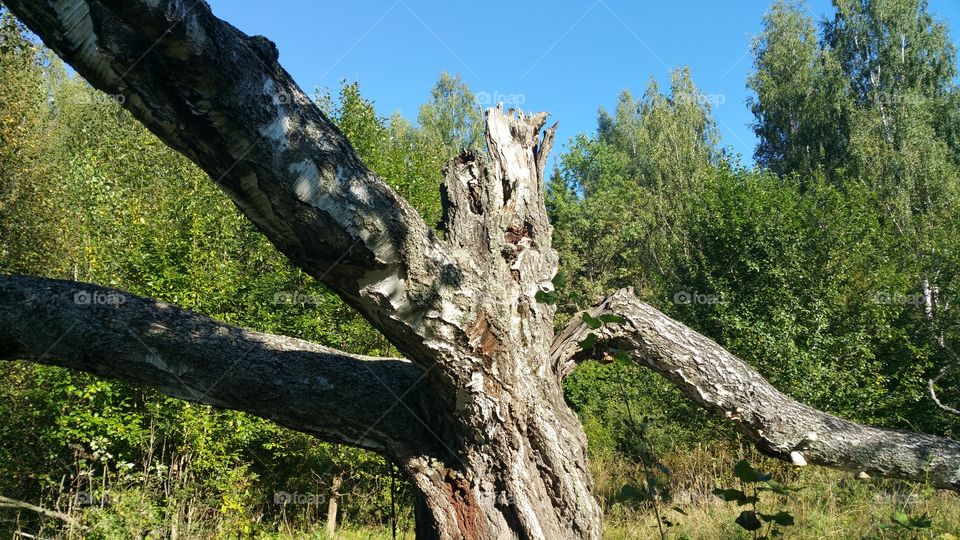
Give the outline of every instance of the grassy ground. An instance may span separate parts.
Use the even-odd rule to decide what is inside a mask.
[[[768,492],[761,492],[757,512],[768,514],[787,511],[794,517],[795,525],[781,528],[783,538],[809,540],[829,538],[847,539],[896,538],[935,538],[946,540],[960,536],[960,498],[957,494],[910,483],[878,479],[859,480],[852,474],[815,467],[794,468],[751,452],[738,456],[728,451],[704,447],[682,455],[667,456],[662,460],[671,473],[664,482],[670,489],[669,498],[658,506],[662,517],[674,524],[666,529],[667,538],[699,540],[754,538],[734,522],[740,512],[748,507],[723,501],[711,492],[717,487],[741,489],[749,494],[751,488],[732,477],[732,464],[745,457],[759,469],[773,474],[774,479],[791,488],[800,488],[787,497]],[[614,458],[597,458],[594,467],[599,492],[608,502],[604,537],[613,540],[660,539],[657,522],[649,503],[634,504],[618,501],[615,489],[626,478],[643,478],[643,470]],[[929,529],[909,531],[893,524],[892,518],[898,511],[912,517],[929,516],[931,524]]]
[[[781,538],[804,540],[825,539],[922,538],[953,540],[960,538],[960,497],[956,493],[934,490],[922,485],[879,479],[859,480],[854,475],[811,466],[797,468],[760,456],[753,452],[710,445],[669,454],[660,459],[668,473],[656,472],[662,495],[656,507],[670,539],[748,539],[753,537],[734,522],[744,507],[720,500],[712,491],[718,487],[736,489],[752,494],[752,487],[734,478],[732,467],[741,459],[747,459],[758,469],[771,473],[774,479],[794,491],[787,496],[762,491],[756,511],[766,514],[788,511],[796,524],[781,529]],[[605,538],[612,540],[660,539],[654,506],[643,493],[647,472],[642,466],[611,453],[592,456],[597,493],[605,507]],[[244,538],[266,540],[327,539],[322,521],[306,529],[300,526],[252,522],[229,533],[218,533],[215,527],[182,527],[178,540],[220,538]],[[101,514],[84,512],[83,521],[96,533],[92,536],[63,534],[47,529],[41,538],[95,538],[105,540],[128,538],[142,507],[123,504],[129,497],[116,494],[116,504]],[[390,526],[366,526],[347,523],[340,527],[335,538],[341,540],[385,540],[394,538]],[[912,532],[893,526],[892,517],[899,512],[910,517],[928,516],[930,527]],[[403,508],[396,538],[413,539],[409,509]]]
[[[796,525],[783,529],[783,538],[811,540],[828,538],[847,539],[886,538],[938,538],[946,540],[960,531],[960,501],[957,497],[940,494],[917,498],[916,502],[904,503],[880,499],[868,489],[839,493],[836,485],[828,485],[824,489],[810,488],[787,507],[796,518]],[[675,525],[667,529],[667,538],[711,539],[753,538],[733,522],[741,510],[732,503],[712,502],[683,508],[687,515],[680,515],[667,510],[668,517],[675,520]],[[611,540],[660,539],[657,523],[650,513],[637,515],[630,519],[609,519],[605,527],[605,537]],[[891,515],[902,509],[913,515],[928,514],[932,519],[932,529],[911,533],[905,530],[881,529],[880,524],[891,523]]]
[[[791,488],[802,488],[786,497],[767,492],[761,494],[758,512],[773,514],[783,509],[794,515],[795,525],[782,528],[782,538],[799,540],[927,538],[945,540],[960,538],[960,495],[948,492],[929,489],[921,485],[885,480],[860,480],[851,474],[814,467],[793,468],[750,452],[742,455],[729,450],[704,447],[689,452],[663,457],[662,462],[671,472],[660,477],[670,496],[658,505],[662,517],[674,524],[665,528],[666,538],[700,540],[754,538],[733,522],[745,507],[722,501],[711,492],[717,487],[750,489],[739,484],[732,474],[732,465],[742,458],[747,458],[759,469],[771,472],[776,480]],[[625,482],[644,477],[643,468],[610,455],[596,456],[593,464],[598,493],[606,502],[605,538],[612,540],[660,539],[660,534],[651,504],[643,501],[626,501],[620,496]],[[343,540],[387,540],[392,538],[390,529],[346,527],[336,537]],[[891,517],[899,511],[913,517],[928,515],[932,524],[929,529],[910,531],[896,527],[882,528],[881,525],[892,525]],[[319,532],[270,536],[276,540],[321,539],[328,538]],[[411,539],[412,533],[400,531],[397,537]]]

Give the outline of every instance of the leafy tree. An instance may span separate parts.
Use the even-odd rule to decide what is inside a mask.
[[[50,142],[50,127],[53,120],[49,105],[45,72],[39,67],[45,60],[44,51],[24,37],[24,28],[4,8],[0,8],[0,69],[4,75],[0,81],[0,182],[0,267],[21,272],[36,272],[57,261],[59,245],[56,231],[62,227],[54,208],[58,186],[52,180],[51,162],[45,152]]]
[[[597,138],[578,136],[560,159],[561,167],[554,175],[548,188],[548,204],[557,228],[556,241],[565,266],[572,279],[568,292],[579,295],[571,301],[581,304],[605,288],[631,285],[648,293],[662,290],[664,282],[673,278],[674,259],[691,256],[683,223],[676,221],[697,198],[719,157],[717,128],[710,115],[709,102],[692,81],[689,70],[684,69],[672,73],[670,95],[661,94],[655,81],[649,84],[641,100],[635,100],[628,91],[621,94],[615,115],[600,111]]]
[[[444,72],[431,90],[430,99],[420,107],[418,118],[419,127],[428,147],[437,149],[444,157],[443,162],[456,155],[464,148],[482,148],[484,144],[483,119],[474,94],[459,75],[451,75]]]
[[[956,311],[947,310],[946,285],[954,280],[950,243],[944,239],[951,234],[960,188],[960,164],[957,160],[955,121],[958,115],[955,84],[956,54],[945,24],[929,14],[927,3],[919,0],[837,1],[834,18],[824,21],[819,43],[802,3],[777,2],[765,19],[765,28],[755,47],[756,69],[748,84],[758,94],[752,104],[760,144],[757,151],[758,163],[805,186],[820,171],[850,194],[863,192],[875,204],[878,227],[884,231],[886,255],[893,272],[901,280],[898,290],[923,299],[921,307],[901,306],[900,321],[892,325],[902,332],[914,332],[912,365],[899,355],[893,366],[925,365],[930,378],[954,362],[945,328],[955,326]]]
[[[758,164],[781,176],[796,172],[800,183],[822,171],[832,176],[846,164],[850,107],[848,100],[847,81],[833,52],[820,47],[812,19],[806,13],[805,1],[781,0],[773,4],[763,20],[763,30],[753,44],[755,72],[748,78],[747,86],[757,95],[748,101],[755,118],[754,129],[759,141],[755,155]]]

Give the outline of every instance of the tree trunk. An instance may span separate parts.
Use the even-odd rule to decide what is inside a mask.
[[[601,511],[593,495],[587,459],[587,440],[577,418],[565,403],[559,379],[554,375],[549,354],[553,333],[554,307],[536,301],[538,291],[550,288],[557,264],[544,202],[543,170],[555,126],[540,134],[547,114],[529,115],[499,108],[486,111],[488,156],[468,149],[447,165],[443,190],[445,239],[455,258],[463,262],[464,282],[483,284],[469,292],[441,297],[438,313],[464,313],[454,329],[460,336],[455,349],[456,359],[435,383],[451,398],[452,462],[432,463],[415,458],[402,464],[416,486],[440,538],[600,538]]]
[[[337,472],[332,478],[329,498],[328,503],[326,522],[326,533],[331,539],[335,536],[338,510],[338,505],[340,494],[339,490],[342,484],[343,476],[343,472]]]

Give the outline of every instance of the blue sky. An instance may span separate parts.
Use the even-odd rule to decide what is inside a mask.
[[[749,165],[756,140],[749,125],[752,118],[745,104],[748,94],[744,84],[752,67],[751,38],[761,30],[761,18],[771,3],[765,0],[660,2],[631,0],[488,1],[484,2],[409,0],[356,0],[352,1],[302,0],[209,0],[215,14],[249,34],[263,34],[278,44],[281,62],[309,94],[318,86],[337,89],[341,80],[359,81],[363,94],[375,102],[378,112],[384,115],[397,111],[412,121],[441,72],[459,73],[481,99],[519,102],[524,110],[548,110],[559,124],[558,141],[564,149],[569,138],[580,132],[594,133],[598,107],[612,108],[623,88],[640,95],[651,76],[666,87],[670,68],[690,66],[696,84],[711,98],[723,145],[742,155],[744,163]],[[954,43],[960,43],[960,3],[956,0],[930,0],[930,10],[949,23]],[[808,7],[817,20],[833,11],[829,0],[811,0]]]

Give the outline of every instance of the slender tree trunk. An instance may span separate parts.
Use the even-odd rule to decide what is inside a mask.
[[[326,533],[330,538],[334,538],[336,528],[338,509],[338,504],[340,495],[339,491],[342,485],[343,475],[340,471],[333,476],[331,483],[330,494],[328,499],[326,523]]]

